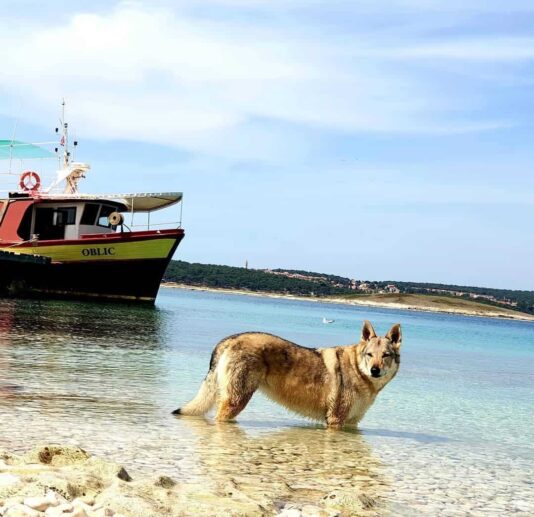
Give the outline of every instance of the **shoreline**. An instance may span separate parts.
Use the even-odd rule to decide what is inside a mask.
[[[0,515],[11,517],[153,517],[161,515],[208,515],[216,517],[235,515],[270,515],[284,517],[295,514],[303,517],[341,515],[375,516],[384,503],[373,484],[332,490],[319,484],[302,483],[290,477],[285,490],[279,487],[272,493],[266,493],[237,475],[233,477],[229,471],[225,476],[205,482],[195,481],[186,482],[157,474],[132,478],[123,466],[104,457],[94,456],[79,446],[37,445],[22,454],[15,454],[6,450],[0,450]]]
[[[318,298],[307,296],[303,296],[270,292],[257,292],[240,289],[218,288],[190,285],[171,282],[162,282],[160,287],[167,288],[191,290],[240,295],[279,299],[337,304],[389,309],[394,310],[403,310],[441,314],[460,315],[471,317],[485,317],[495,319],[502,319],[516,321],[534,322],[534,315],[518,312],[517,315],[501,312],[496,308],[492,311],[492,306],[488,305],[488,312],[483,312],[475,310],[455,309],[447,309],[428,306],[417,306],[406,303],[386,302],[379,302],[371,300],[358,300],[354,299],[350,300],[335,297],[327,298]]]

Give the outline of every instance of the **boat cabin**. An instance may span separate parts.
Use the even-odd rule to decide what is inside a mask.
[[[111,225],[109,218],[110,214],[125,210],[118,204],[90,202],[64,203],[51,202],[49,203],[36,203],[27,209],[21,222],[17,233],[24,240],[36,239],[41,241],[56,240],[75,240],[86,234],[101,234],[112,233],[116,231],[117,225]]]
[[[101,235],[132,231],[134,213],[144,212],[148,214],[148,224],[142,225],[150,230],[150,212],[173,204],[181,200],[181,193],[123,195],[111,196],[64,196],[36,197],[14,193],[8,199],[0,200],[0,241],[23,242],[32,242],[82,239],[87,236]],[[125,215],[131,215],[131,224],[127,225],[125,221]]]

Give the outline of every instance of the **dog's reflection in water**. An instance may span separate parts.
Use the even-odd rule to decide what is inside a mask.
[[[338,490],[361,495],[374,504],[379,504],[387,484],[384,478],[380,461],[373,455],[369,446],[358,431],[333,432],[317,426],[287,427],[281,430],[263,430],[258,422],[248,427],[246,421],[233,424],[212,422],[200,417],[179,420],[181,424],[194,435],[194,457],[190,458],[201,479],[212,486],[218,485],[222,497],[232,495],[232,491],[238,491],[255,500],[266,500],[316,504],[326,497],[335,497],[332,492]]]

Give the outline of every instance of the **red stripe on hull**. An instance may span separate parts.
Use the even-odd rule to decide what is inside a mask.
[[[172,230],[163,230],[130,232],[106,234],[84,235],[79,239],[63,240],[44,240],[38,241],[39,246],[54,246],[100,244],[104,244],[126,242],[133,242],[143,240],[149,240],[173,237],[181,240],[184,235],[184,229],[174,229]],[[34,244],[27,242],[19,245],[16,241],[6,241],[1,244],[7,247],[11,245],[17,244],[17,248],[25,248],[34,246]]]

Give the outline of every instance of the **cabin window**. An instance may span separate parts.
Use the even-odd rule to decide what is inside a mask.
[[[92,226],[95,225],[96,218],[100,207],[100,205],[92,203],[87,203],[85,206],[84,211],[82,215],[81,222],[80,224],[84,225],[88,225]]]
[[[38,236],[39,240],[55,240],[64,238],[64,226],[59,226],[55,224],[54,225],[56,212],[54,208],[37,208],[35,212],[34,233]]]
[[[32,205],[26,209],[18,229],[17,232],[21,239],[25,241],[30,240],[30,237],[33,208]]]
[[[76,207],[55,208],[40,207],[35,209],[35,216],[34,229],[33,233],[38,235],[38,240],[59,240],[65,238],[65,226],[75,224],[76,220]]]
[[[99,215],[97,223],[98,226],[107,227],[105,228],[110,228],[111,226],[108,219],[109,215],[116,210],[115,208],[107,205],[102,205]]]
[[[59,226],[66,225],[72,225],[76,223],[76,207],[69,207],[67,208],[60,208],[56,209],[54,224]]]

